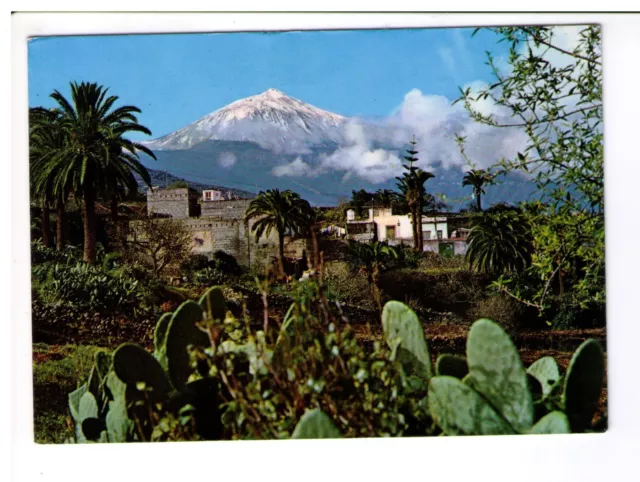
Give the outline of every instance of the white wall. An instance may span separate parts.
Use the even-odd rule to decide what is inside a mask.
[[[375,217],[373,219],[376,224],[378,240],[383,241],[387,240],[386,229],[387,226],[395,226],[396,232],[396,239],[405,239],[412,240],[413,236],[412,231],[412,225],[410,215],[388,215]],[[431,231],[431,239],[437,239],[437,231],[441,230],[443,239],[449,238],[448,224],[444,218],[423,218],[422,231]]]

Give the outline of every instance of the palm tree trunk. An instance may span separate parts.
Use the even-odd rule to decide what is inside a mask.
[[[284,232],[278,232],[278,240],[279,244],[278,249],[278,262],[279,276],[283,278],[285,274],[284,267]]]
[[[65,208],[63,203],[60,199],[57,204],[57,209],[56,232],[56,247],[59,252],[64,248],[65,240],[65,228],[64,230],[65,222]]]
[[[84,187],[83,204],[84,238],[84,249],[83,260],[90,264],[94,264],[96,260],[96,224],[95,201],[94,194],[90,187]]]
[[[42,241],[45,247],[50,247],[51,245],[50,217],[50,211],[48,203],[45,201],[43,201],[42,210],[42,224],[41,228],[42,234]]]
[[[416,210],[414,206],[412,206],[411,209],[412,226],[413,244],[414,249],[417,250],[419,249],[418,243],[417,226],[417,221]]]
[[[111,219],[115,224],[119,220],[118,211],[118,203],[117,198],[113,197],[110,202]]]
[[[478,212],[480,212],[482,211],[481,202],[481,194],[480,192],[476,192],[476,207]]]

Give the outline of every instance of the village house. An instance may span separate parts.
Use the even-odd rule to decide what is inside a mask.
[[[371,241],[375,240],[386,242],[392,245],[413,245],[413,233],[411,216],[407,214],[394,214],[391,207],[369,207],[367,219],[356,220],[354,210],[348,210],[346,214],[347,219],[346,228],[346,238],[361,241]],[[424,250],[444,254],[465,254],[467,249],[466,236],[469,230],[459,226],[456,218],[455,227],[451,229],[451,219],[448,215],[427,216],[423,215],[421,221],[421,231],[424,244]]]

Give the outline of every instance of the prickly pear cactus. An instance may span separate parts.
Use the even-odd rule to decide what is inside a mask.
[[[227,311],[225,298],[222,289],[218,286],[214,286],[205,292],[200,299],[199,303],[207,318],[210,318],[211,321],[222,322],[226,317],[226,311]]]
[[[572,358],[567,371],[562,398],[562,403],[569,420],[572,432],[584,432],[590,425],[597,408],[604,381],[605,369],[604,355],[601,345],[593,339],[589,339],[579,346]]]
[[[151,389],[153,396],[160,398],[164,397],[170,390],[170,384],[159,362],[149,353],[141,347],[130,343],[126,343],[117,348],[113,356],[113,369],[117,377],[126,384],[135,387],[142,382],[146,388]]]
[[[191,364],[188,349],[189,345],[205,347],[209,346],[210,342],[207,334],[196,325],[203,320],[203,312],[200,305],[192,301],[187,301],[180,306],[173,315],[167,330],[166,341],[166,352],[168,371],[171,382],[176,390],[182,390],[192,372]]]
[[[445,375],[452,376],[461,380],[468,374],[468,368],[466,360],[464,358],[448,354],[441,354],[436,361],[436,375],[441,376]]]
[[[435,376],[429,382],[428,396],[429,410],[436,423],[446,435],[488,435],[511,434],[515,433],[512,427],[505,420],[480,394],[458,379],[450,376]]]
[[[530,434],[563,434],[571,432],[568,419],[564,413],[559,411],[553,411],[541,418],[532,428]]]
[[[403,303],[395,301],[388,301],[384,307],[382,315],[382,324],[386,340],[397,360],[401,362],[405,371],[409,376],[414,375],[428,380],[432,375],[431,362],[427,344],[422,325],[414,311]]]
[[[165,370],[167,370],[166,347],[166,337],[168,329],[173,313],[169,312],[170,313],[164,313],[157,322],[154,332],[154,356]]]
[[[528,432],[532,426],[534,417],[533,402],[526,373],[518,351],[506,332],[496,323],[487,319],[480,319],[473,324],[470,330],[467,341],[467,361],[474,388],[490,402],[500,413],[505,420],[518,432]]]
[[[527,369],[527,373],[536,378],[539,383],[540,383],[543,396],[548,396],[552,391],[555,385],[560,379],[560,372],[557,363],[554,358],[547,356],[537,360]]]
[[[292,439],[321,439],[342,438],[341,432],[334,424],[328,415],[319,409],[313,409],[306,412],[301,418],[296,426],[292,435]]]

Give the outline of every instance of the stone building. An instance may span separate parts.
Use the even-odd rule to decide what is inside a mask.
[[[172,189],[166,188],[154,187],[147,191],[147,209],[149,214],[153,214],[167,215],[177,219],[181,219],[198,216],[199,212],[198,195],[197,191],[187,188],[178,188]]]
[[[244,215],[250,203],[249,199],[231,199],[219,191],[204,191],[199,203],[196,193],[194,208],[194,196],[186,189],[164,189],[147,193],[148,212],[167,215],[177,219],[182,219],[192,235],[192,250],[194,254],[203,254],[209,256],[218,251],[222,251],[235,257],[239,264],[249,267],[260,265],[270,265],[277,254],[278,246],[277,234],[273,231],[270,236],[262,236],[257,241],[251,230],[255,222],[244,223]],[[293,259],[303,259],[309,251],[309,241],[285,235],[285,257]]]

